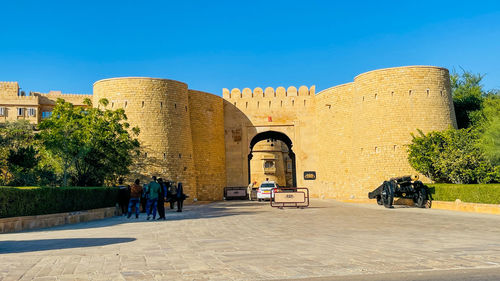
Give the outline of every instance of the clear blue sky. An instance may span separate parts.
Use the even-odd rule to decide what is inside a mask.
[[[188,83],[190,88],[221,95],[221,88],[316,85],[317,90],[352,81],[355,75],[374,69],[406,65],[433,65],[457,69],[461,68],[486,74],[484,84],[487,89],[500,87],[500,1],[309,1],[210,1],[17,1],[2,1],[0,21],[0,81],[18,81],[24,90],[45,92],[55,90],[71,93],[91,93],[93,82],[106,78],[124,76],[144,76],[174,79]]]

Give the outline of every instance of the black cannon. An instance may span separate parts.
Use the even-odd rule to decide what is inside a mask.
[[[383,205],[387,208],[392,208],[394,197],[398,197],[403,198],[412,199],[417,207],[421,208],[425,208],[428,198],[428,187],[424,185],[421,181],[418,181],[418,176],[403,176],[389,179],[388,181],[384,181],[381,185],[371,192],[368,193],[369,199],[376,199],[379,205]]]

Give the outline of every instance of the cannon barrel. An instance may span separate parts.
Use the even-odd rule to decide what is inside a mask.
[[[406,182],[410,182],[418,180],[419,176],[417,175],[406,175],[404,176],[391,178],[390,181],[394,181],[399,184],[402,183]]]

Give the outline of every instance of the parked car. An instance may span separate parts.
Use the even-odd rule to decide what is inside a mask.
[[[257,191],[257,197],[258,201],[266,200],[270,200],[271,198],[272,193],[274,189],[280,187],[273,181],[263,181]]]

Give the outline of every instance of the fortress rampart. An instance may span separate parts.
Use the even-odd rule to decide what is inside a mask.
[[[142,148],[141,156],[137,158],[137,163],[133,170],[137,172],[131,177],[139,177],[142,182],[149,182],[152,175],[161,175],[168,179],[183,182],[185,190],[191,196],[196,197],[196,180],[194,166],[187,84],[173,80],[135,77],[126,77],[101,80],[94,83],[94,106],[98,105],[98,101],[103,97],[109,100],[108,109],[123,108],[128,117],[128,121],[132,127],[138,126],[141,130],[139,137]]]
[[[197,186],[197,195],[200,200],[220,200],[223,193],[223,189],[226,185],[226,168],[224,138],[224,121],[223,100],[218,96],[200,91],[188,90],[189,96],[190,119],[193,144],[193,150],[195,170]]]
[[[36,93],[30,97],[17,97],[19,86],[14,82],[0,82],[0,104],[9,100],[7,96],[26,102],[31,101],[39,106],[50,105],[58,96],[77,104],[87,97],[92,97],[94,106],[98,106],[99,98],[109,99],[108,109],[124,108],[131,126],[137,126],[142,130],[139,136],[142,146],[142,153],[133,169],[134,173],[130,178],[140,177],[144,183],[152,175],[158,175],[168,179],[183,182],[190,197],[202,200],[221,200],[224,186],[246,186],[258,169],[265,172],[265,167],[250,165],[254,140],[271,132],[278,140],[283,136],[290,144],[282,156],[287,158],[280,167],[288,176],[291,165],[295,173],[297,186],[309,188],[313,197],[351,199],[366,198],[367,193],[387,178],[416,172],[408,165],[406,146],[411,140],[411,134],[419,129],[425,132],[456,127],[448,69],[430,66],[406,66],[371,71],[356,76],[352,82],[322,90],[316,94],[315,86],[264,88],[223,89],[222,97],[189,89],[187,84],[173,80],[137,77],[114,78],[97,81],[94,85],[94,95],[65,95],[54,92],[48,94]],[[306,180],[303,174],[307,171],[316,172],[316,180]],[[255,157],[262,161],[270,157],[264,156]]]

